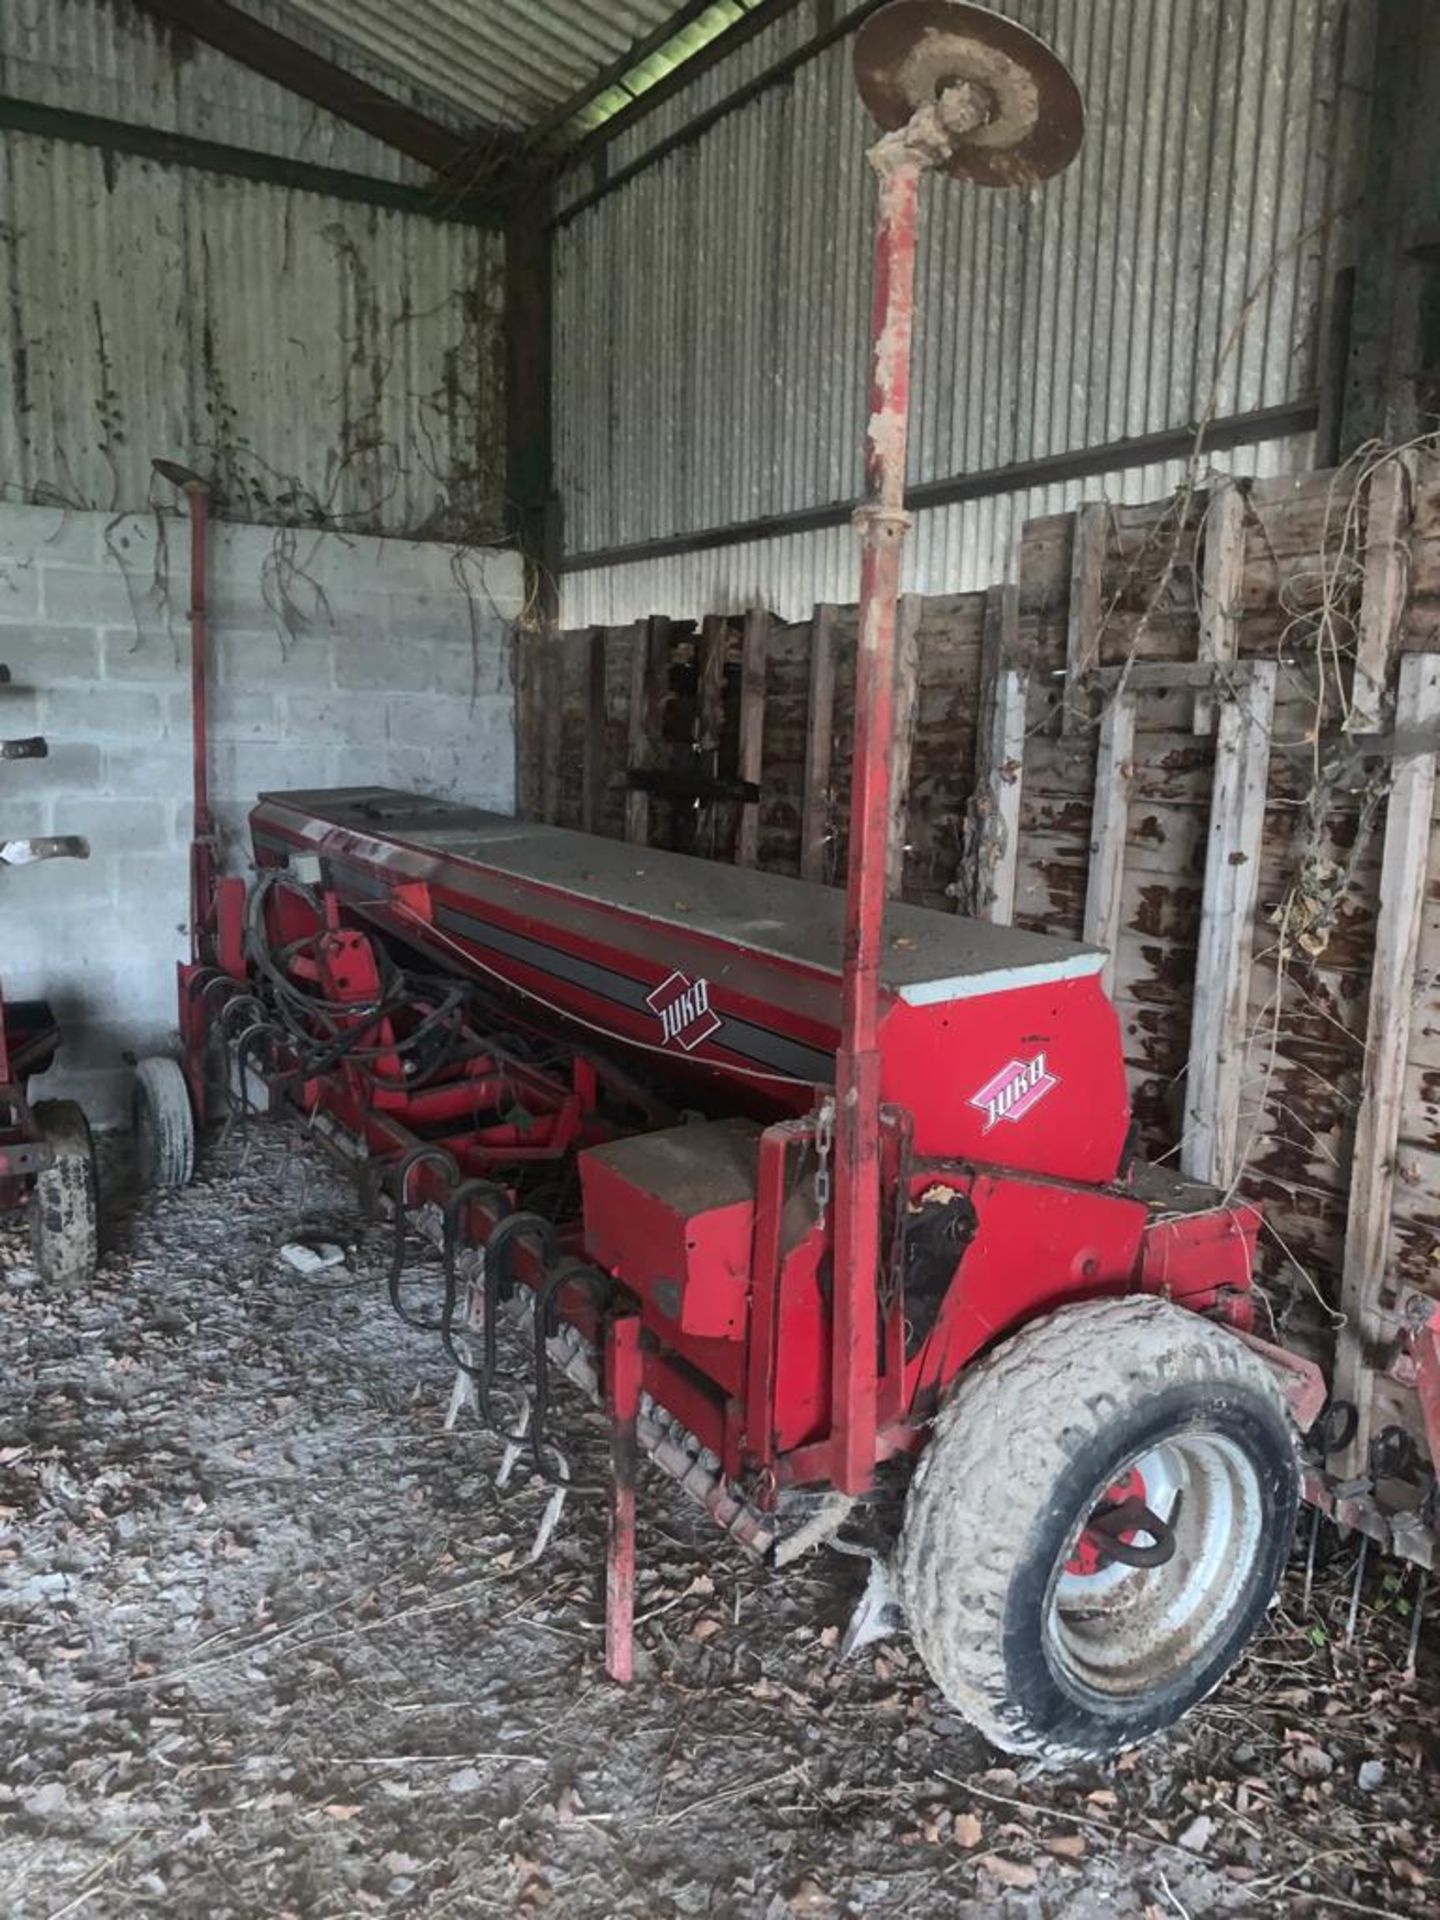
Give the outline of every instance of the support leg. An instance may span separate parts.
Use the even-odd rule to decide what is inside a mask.
[[[635,1578],[635,1518],[638,1416],[642,1379],[639,1317],[630,1315],[610,1321],[607,1336],[606,1403],[611,1426],[612,1479],[607,1570],[606,1617],[606,1672],[617,1682],[628,1685],[633,1677],[633,1629]]]

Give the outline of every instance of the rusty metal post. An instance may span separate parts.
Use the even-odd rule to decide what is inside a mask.
[[[635,1577],[636,1472],[638,1457],[637,1423],[642,1385],[641,1324],[638,1315],[628,1314],[609,1321],[606,1342],[606,1405],[611,1427],[611,1456],[610,1523],[607,1558],[605,1665],[609,1677],[622,1684],[629,1684],[633,1677],[633,1634]]]
[[[202,483],[186,486],[191,532],[189,607],[192,689],[194,834],[197,839],[213,837],[214,824],[210,806],[208,779],[208,628],[206,581],[210,495],[208,487]]]
[[[153,471],[183,492],[186,498],[190,531],[188,609],[191,643],[191,663],[193,815],[190,855],[190,924],[192,965],[201,962],[205,932],[212,919],[215,859],[215,830],[208,785],[208,619],[206,574],[211,495],[209,483],[196,472],[168,459],[152,459]]]
[[[1083,137],[1083,103],[1067,69],[1044,43],[1011,20],[957,0],[892,0],[868,16],[853,44],[857,85],[868,109],[886,132],[868,153],[879,183],[872,318],[872,363],[866,459],[866,502],[856,515],[861,541],[860,610],[852,755],[851,821],[842,977],[841,1040],[836,1063],[834,1289],[830,1463],[834,1485],[847,1494],[866,1490],[875,1466],[878,1393],[878,1287],[881,1097],[877,1032],[886,889],[897,616],[903,544],[909,521],[904,508],[919,181],[928,169],[996,188],[1034,185],[1070,163]]]
[[[880,1062],[877,1043],[880,961],[884,937],[897,617],[904,540],[910,521],[904,506],[919,185],[923,172],[943,161],[953,141],[982,122],[987,108],[978,90],[963,82],[919,109],[908,124],[877,141],[868,154],[879,180],[872,305],[872,360],[866,458],[866,501],[855,516],[861,543],[860,603],[852,745],[851,814],[841,998],[841,1043],[837,1054],[835,1148],[835,1301],[832,1354],[834,1479],[840,1491],[858,1495],[868,1487],[874,1467],[877,1418],[877,1270],[879,1243]]]
[[[896,618],[903,544],[909,521],[903,506],[920,161],[905,153],[891,160],[892,135],[871,150],[880,177],[872,319],[873,353],[867,450],[867,501],[856,516],[861,540],[860,606],[852,745],[852,781],[841,1008],[841,1042],[837,1058],[835,1154],[835,1297],[833,1365],[834,1479],[841,1492],[859,1494],[868,1486],[874,1466],[877,1398],[876,1296],[879,1237],[879,1058],[877,1043],[879,969],[884,917]]]

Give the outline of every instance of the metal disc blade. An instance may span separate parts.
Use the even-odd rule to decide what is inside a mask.
[[[1084,107],[1077,85],[1062,60],[1042,40],[1002,15],[955,0],[891,0],[865,21],[855,38],[854,61],[857,86],[868,110],[886,131],[905,126],[919,107],[937,98],[946,86],[965,80],[984,90],[992,103],[989,120],[961,141],[943,171],[988,187],[1024,186],[1038,183],[1063,169],[1078,151],[1084,132]]]

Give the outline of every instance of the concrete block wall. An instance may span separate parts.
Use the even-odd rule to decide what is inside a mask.
[[[100,1125],[122,1118],[129,1100],[124,1055],[163,1048],[174,1036],[174,962],[184,953],[191,801],[187,528],[182,518],[108,515],[0,503],[0,660],[11,667],[12,686],[0,689],[0,736],[47,735],[48,759],[0,763],[0,839],[61,832],[87,836],[91,858],[0,870],[0,980],[8,997],[47,996],[67,1029],[59,1064],[34,1091],[78,1096]],[[246,812],[260,789],[378,783],[509,809],[514,803],[514,712],[510,638],[523,590],[515,554],[337,534],[223,525],[213,526],[208,570],[211,617],[211,784],[231,869],[247,865]]]

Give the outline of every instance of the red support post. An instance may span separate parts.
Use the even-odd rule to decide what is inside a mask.
[[[879,1252],[880,1063],[877,1042],[879,975],[885,903],[890,793],[889,760],[893,727],[896,619],[903,543],[909,520],[904,504],[918,193],[923,163],[901,136],[887,135],[870,152],[880,180],[872,319],[873,355],[866,465],[867,501],[857,514],[862,550],[852,765],[851,829],[847,879],[840,1046],[837,1056],[835,1155],[835,1298],[833,1336],[833,1440],[835,1485],[844,1493],[860,1494],[869,1486],[874,1467],[877,1429],[877,1267]]]
[[[211,494],[209,484],[196,472],[168,459],[152,459],[154,472],[185,493],[190,529],[189,600],[191,660],[193,817],[190,851],[190,907],[191,965],[199,964],[205,957],[206,936],[213,935],[215,860],[215,834],[208,787],[208,665],[207,555]]]
[[[640,1317],[630,1314],[609,1321],[606,1339],[606,1407],[611,1429],[611,1464],[610,1521],[607,1561],[605,1666],[610,1678],[626,1686],[633,1680],[633,1633],[635,1576],[636,1473],[638,1458],[637,1422],[642,1382],[641,1329]]]
[[[207,680],[208,625],[207,616],[206,579],[210,495],[207,487],[202,483],[189,485],[186,490],[191,527],[190,577],[189,594],[190,604],[194,801],[194,830],[196,839],[210,837],[214,829],[209,800],[207,750],[208,735]]]

